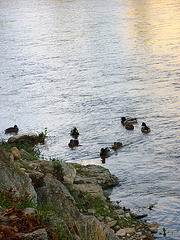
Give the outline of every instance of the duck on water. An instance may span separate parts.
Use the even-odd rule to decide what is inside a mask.
[[[5,128],[5,133],[13,133],[13,132],[17,133],[19,130],[17,126],[18,125],[14,125],[14,127],[10,127],[6,129]]]

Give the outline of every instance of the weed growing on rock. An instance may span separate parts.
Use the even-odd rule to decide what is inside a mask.
[[[57,177],[56,178],[62,182],[63,182],[64,178],[64,170],[62,166],[62,160],[57,159],[53,158],[54,159],[51,159],[53,163],[53,175]]]

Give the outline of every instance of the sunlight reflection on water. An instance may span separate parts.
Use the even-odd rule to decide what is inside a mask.
[[[179,0],[168,0],[164,2],[155,0],[147,1],[136,0],[104,1],[87,0],[65,1],[7,1],[1,0],[0,5],[0,40],[1,46],[0,61],[1,65],[0,78],[0,84],[1,100],[0,105],[1,117],[0,128],[1,138],[8,140],[8,136],[4,134],[4,129],[16,123],[20,129],[19,133],[43,131],[46,126],[48,130],[48,138],[45,146],[41,146],[42,152],[48,160],[50,156],[60,158],[70,162],[79,162],[85,164],[99,164],[106,167],[119,178],[121,184],[112,190],[111,199],[115,201],[121,199],[123,206],[129,207],[136,211],[147,211],[149,221],[158,221],[170,231],[165,239],[180,239],[180,234],[178,228],[180,181],[179,177],[180,169],[179,138],[180,116],[180,93],[179,70],[180,56]],[[102,147],[111,146],[114,141],[121,141],[125,146],[109,158],[103,165],[98,153]],[[69,132],[74,125],[80,130],[79,140],[82,146],[73,150],[68,147],[70,137]],[[120,119],[123,116],[137,117],[139,121],[132,132],[126,130],[121,124]],[[150,126],[152,131],[147,135],[142,134],[140,130],[143,120]],[[141,208],[155,203],[154,211],[150,211]]]

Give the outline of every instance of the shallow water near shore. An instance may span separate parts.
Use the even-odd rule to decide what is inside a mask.
[[[45,145],[40,147],[46,161],[51,157],[62,159],[69,162],[103,165],[119,178],[120,184],[111,191],[111,201],[120,201],[121,205],[137,213],[148,213],[147,220],[152,223],[157,222],[161,224],[159,231],[156,235],[158,239],[180,239],[180,135],[180,29],[179,25],[180,13],[180,0],[157,1],[123,0],[102,1],[88,0],[55,0],[25,1],[0,0],[0,41],[1,45],[0,60],[0,110],[1,114],[0,129],[0,138],[7,140],[10,135],[4,133],[4,129],[17,124],[19,128],[19,133],[34,132],[41,132],[47,127],[48,137]],[[121,141],[124,146],[116,152],[112,152],[111,156],[103,164],[99,155],[101,147],[111,147],[114,141]],[[67,146],[71,138],[69,132],[75,125],[80,133],[79,142],[82,146],[72,149]],[[137,117],[138,121],[133,131],[127,131],[121,123],[121,116]],[[140,129],[143,121],[152,128],[150,134],[143,134]],[[164,227],[167,233],[166,238],[162,235]],[[147,207],[153,204],[154,206],[151,211]]]

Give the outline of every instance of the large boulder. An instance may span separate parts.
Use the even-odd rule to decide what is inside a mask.
[[[38,198],[38,202],[42,204],[43,203],[51,205],[56,209],[56,214],[61,217],[66,225],[71,231],[75,231],[78,236],[80,236],[80,239],[83,239],[83,235],[87,237],[86,239],[91,239],[93,233],[94,234],[93,239],[105,240],[117,240],[119,239],[111,229],[92,216],[85,216],[79,212],[78,208],[75,206],[75,202],[73,198],[69,192],[63,184],[58,180],[51,175],[46,175],[44,178],[44,186],[35,189],[37,193]]]
[[[76,176],[74,182],[76,184],[90,184],[99,185],[104,189],[115,186],[119,183],[119,181],[117,177],[115,175],[111,174],[109,170],[101,166],[95,165],[88,165],[84,166],[81,166],[78,168]]]
[[[47,161],[43,160],[45,161],[34,161],[31,163],[29,165],[31,169],[38,171],[44,174],[44,175],[48,174],[52,174],[53,175],[55,163],[57,163],[57,161]],[[59,164],[61,164],[64,176],[63,182],[69,184],[73,184],[76,175],[76,171],[75,168],[69,163],[64,162],[66,161],[59,161]],[[27,162],[28,164],[28,161]]]
[[[8,143],[12,143],[25,142],[32,142],[30,143],[37,142],[39,138],[39,136],[35,133],[27,133],[25,134],[15,135],[10,137],[8,140]]]
[[[90,195],[94,197],[98,197],[98,196],[103,200],[104,200],[105,202],[106,198],[104,195],[102,187],[100,185],[90,184],[74,184],[73,186],[76,190],[80,190],[80,191],[89,193]]]
[[[12,158],[10,158],[8,154],[2,149],[0,149],[0,188],[3,189],[10,190],[15,193],[16,197],[20,197],[24,196],[28,194],[31,196],[34,196],[35,202],[37,198],[37,195],[33,186],[32,185],[32,181],[26,173],[20,169],[18,164],[16,164]]]

